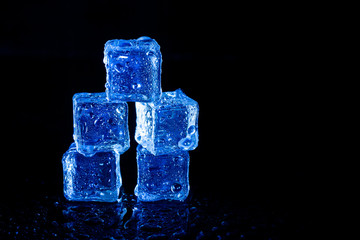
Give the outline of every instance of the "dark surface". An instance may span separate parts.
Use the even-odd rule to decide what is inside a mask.
[[[283,210],[285,205],[271,204],[261,201],[257,202],[242,200],[235,205],[228,199],[190,195],[186,202],[168,202],[164,201],[149,203],[138,203],[133,195],[125,194],[120,203],[84,203],[64,201],[62,197],[44,195],[28,201],[13,203],[14,208],[9,209],[0,205],[2,219],[0,223],[0,239],[146,239],[305,239],[311,239],[316,238],[308,230],[312,222],[300,206],[287,206],[287,210]]]
[[[72,233],[82,231],[70,228],[68,222],[75,222],[86,232],[89,227],[109,229],[103,223],[84,221],[83,216],[67,217],[68,207],[62,196],[62,180],[61,157],[72,142],[72,95],[78,92],[102,92],[105,88],[105,68],[102,62],[104,44],[108,39],[119,38],[129,39],[147,35],[157,40],[163,54],[162,77],[162,91],[172,91],[180,87],[190,97],[198,101],[200,107],[198,148],[190,153],[190,181],[192,196],[186,204],[188,213],[186,236],[191,239],[239,239],[243,235],[245,239],[282,239],[311,238],[318,193],[319,154],[314,152],[319,146],[316,116],[317,106],[311,105],[315,86],[307,53],[312,47],[308,40],[313,34],[294,7],[285,6],[286,10],[273,6],[220,3],[195,3],[191,1],[33,1],[29,2],[5,1],[0,6],[0,52],[3,134],[4,143],[1,164],[0,239],[34,239],[71,238]],[[125,194],[132,194],[136,181],[136,144],[134,140],[135,120],[134,103],[129,103],[130,150],[121,156],[121,168]],[[125,221],[120,220],[110,226],[108,233],[116,239],[120,238],[120,232],[126,237]],[[125,217],[131,218],[130,210]],[[131,204],[126,209],[134,209]],[[87,235],[78,239],[88,239]]]

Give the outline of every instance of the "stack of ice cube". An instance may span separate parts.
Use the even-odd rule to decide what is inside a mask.
[[[104,62],[106,70],[106,91],[102,93],[76,93],[73,98],[74,142],[63,156],[62,160],[64,177],[64,195],[68,200],[77,201],[94,201],[113,202],[118,200],[121,185],[120,162],[120,155],[129,149],[130,143],[128,124],[128,106],[126,102],[136,102],[136,124],[135,139],[139,144],[137,148],[137,157],[138,175],[135,193],[139,201],[176,200],[184,201],[189,194],[189,155],[188,151],[196,148],[198,144],[198,119],[199,107],[197,102],[187,96],[179,89],[172,92],[161,92],[161,67],[162,59],[159,45],[156,41],[148,37],[141,37],[135,40],[110,40],[105,44],[104,57]]]

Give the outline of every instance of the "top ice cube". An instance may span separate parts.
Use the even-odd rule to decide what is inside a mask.
[[[119,100],[131,102],[151,102],[159,99],[161,92],[161,68],[162,58],[159,45],[155,40],[148,37],[142,37],[132,40],[114,39],[106,42],[104,52],[104,62],[107,74],[106,90],[107,98],[110,100]]]

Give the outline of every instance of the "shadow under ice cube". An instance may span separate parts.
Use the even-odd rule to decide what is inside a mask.
[[[118,101],[114,100],[108,101],[105,93],[76,93],[73,98],[74,137],[74,138],[78,152],[86,156],[91,156],[98,152],[115,150],[121,154],[127,150],[130,146],[130,141],[128,127],[128,106],[126,102]]]
[[[77,152],[74,142],[63,156],[62,160],[63,170],[63,188],[65,198],[71,201],[90,201],[113,202],[117,201],[122,181],[121,182],[120,165],[120,154],[114,151],[102,152],[97,153],[91,157],[87,157]]]
[[[189,163],[190,159],[188,151],[178,151],[163,155],[156,156],[152,154],[140,145],[137,146],[137,160],[138,172],[137,185],[135,189],[135,194],[140,201],[176,200],[182,201],[186,199],[189,193],[190,186],[189,183]]]
[[[156,102],[144,103],[136,102],[136,125],[135,140],[153,154],[158,155],[166,154],[174,151],[181,150],[187,151],[195,149],[198,144],[198,121],[199,107],[196,101],[188,97],[179,89],[173,92],[166,92],[162,93],[161,99]]]
[[[161,92],[161,67],[162,59],[159,45],[155,40],[148,37],[142,37],[132,40],[114,39],[106,42],[104,52],[104,62],[107,74],[106,91],[108,99],[115,99],[133,102],[149,102],[157,100],[160,96]]]

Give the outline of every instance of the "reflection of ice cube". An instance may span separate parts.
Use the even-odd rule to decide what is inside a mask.
[[[110,40],[105,44],[104,55],[104,62],[107,74],[106,91],[108,99],[114,99],[135,102],[133,101],[146,102],[156,101],[160,97],[161,91],[161,65],[162,61],[161,56],[160,47],[156,41],[148,37],[141,37],[134,40],[125,40],[119,39]]]
[[[126,213],[126,209],[121,202],[119,203],[100,203],[78,202],[64,202],[64,208],[62,212],[64,219],[65,235],[67,239],[112,239],[113,236],[121,237],[118,230],[121,224],[123,218]]]
[[[118,200],[121,183],[120,166],[120,154],[114,151],[104,152],[99,152],[91,157],[87,157],[77,152],[74,142],[64,155],[62,160],[64,179],[64,194],[67,199],[73,201],[90,201],[113,202]]]
[[[107,101],[105,93],[76,93],[73,98],[74,135],[74,139],[76,144],[77,150],[85,156],[91,156],[100,151],[110,151],[114,149],[121,154],[129,148],[130,144],[128,125],[128,107],[126,102],[118,101]]]
[[[190,159],[188,151],[178,151],[168,154],[155,156],[140,145],[137,146],[137,158],[138,172],[137,185],[135,189],[135,194],[140,201],[176,200],[182,201],[186,199],[189,193],[189,161]]]
[[[174,151],[181,150],[187,151],[195,149],[198,144],[198,121],[199,107],[197,102],[187,96],[179,89],[173,92],[163,92],[160,101],[148,103],[136,103],[137,122],[135,136],[136,141],[153,154],[156,155],[166,154]]]
[[[137,227],[137,236],[141,239],[146,239],[150,238],[159,239],[181,239],[186,236],[188,228],[188,209],[186,204],[180,202],[168,201],[160,201],[158,202],[139,202],[136,206],[136,210],[135,214],[138,220]]]

